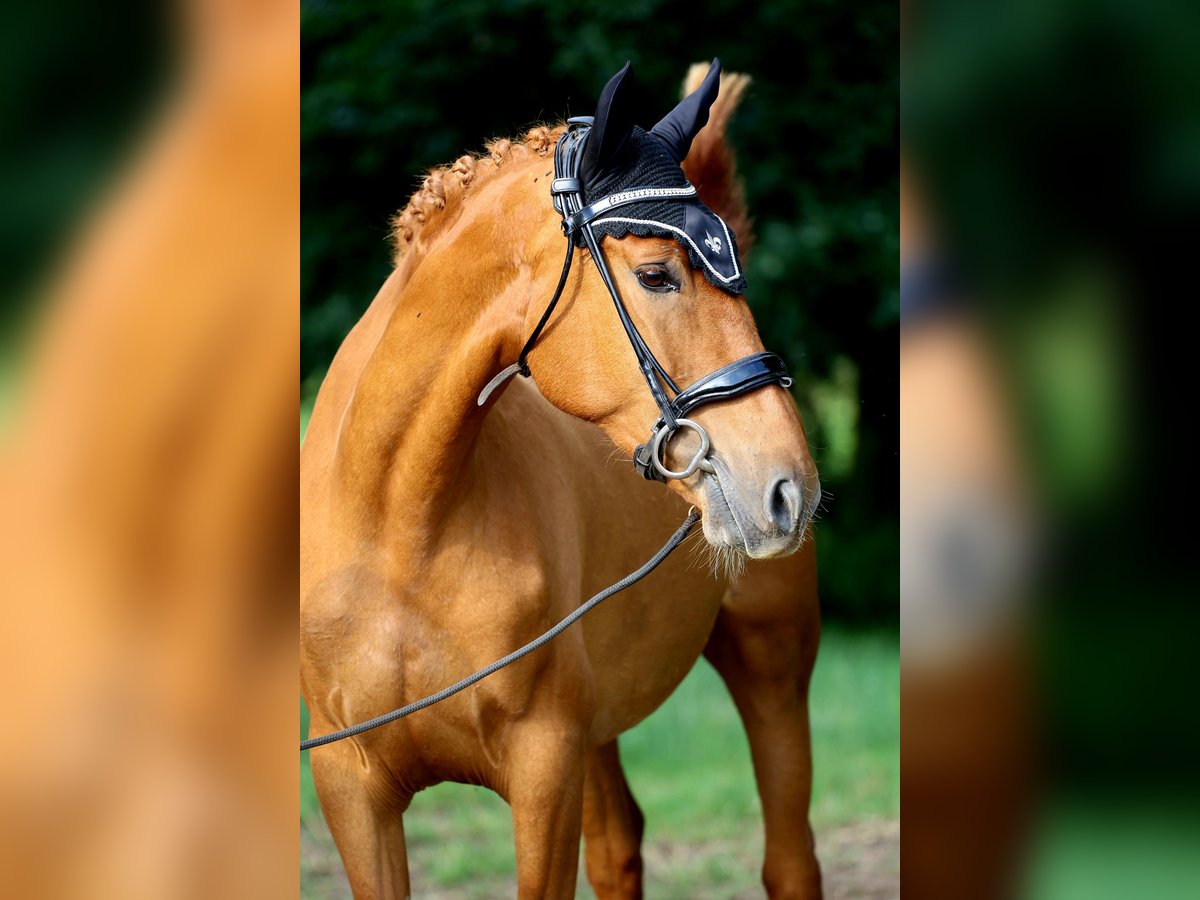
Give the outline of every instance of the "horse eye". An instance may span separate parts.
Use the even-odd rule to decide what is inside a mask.
[[[667,269],[660,265],[647,265],[637,269],[636,274],[641,285],[648,290],[658,292],[679,291],[679,286],[671,278]]]

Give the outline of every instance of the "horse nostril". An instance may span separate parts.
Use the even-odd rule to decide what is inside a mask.
[[[765,508],[768,519],[782,532],[786,534],[792,533],[796,527],[802,511],[802,497],[800,488],[797,483],[787,478],[777,478],[767,492]]]

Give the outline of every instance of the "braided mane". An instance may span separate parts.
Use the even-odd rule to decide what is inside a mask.
[[[545,158],[552,154],[555,143],[565,129],[564,123],[553,126],[541,125],[531,128],[519,142],[504,138],[491,141],[482,155],[463,155],[449,165],[435,168],[426,175],[421,186],[412,196],[405,207],[392,219],[392,235],[395,263],[399,262],[409,250],[424,243],[446,223],[461,206],[464,197],[472,186],[492,177],[507,163],[528,158],[532,155]]]

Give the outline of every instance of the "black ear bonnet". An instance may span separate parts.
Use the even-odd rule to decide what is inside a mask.
[[[696,134],[708,121],[708,112],[719,88],[720,62],[715,59],[703,84],[648,132],[626,120],[629,103],[622,99],[629,85],[630,65],[626,65],[609,83],[602,94],[579,168],[586,200],[589,204],[611,195],[641,188],[685,188],[690,185],[680,166]],[[687,251],[691,264],[715,286],[735,296],[744,293],[746,284],[734,233],[723,220],[696,197],[681,200],[652,199],[620,206],[590,221],[594,232],[619,237],[628,234],[674,239]]]

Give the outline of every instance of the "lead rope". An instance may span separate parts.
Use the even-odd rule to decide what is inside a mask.
[[[375,718],[332,733],[300,741],[300,752],[352,737],[392,722],[435,704],[465,689],[545,645],[601,603],[641,580],[666,559],[683,541],[702,516],[693,508],[680,526],[659,551],[639,568],[591,598],[542,635],[510,654],[454,684],[425,698]]]

